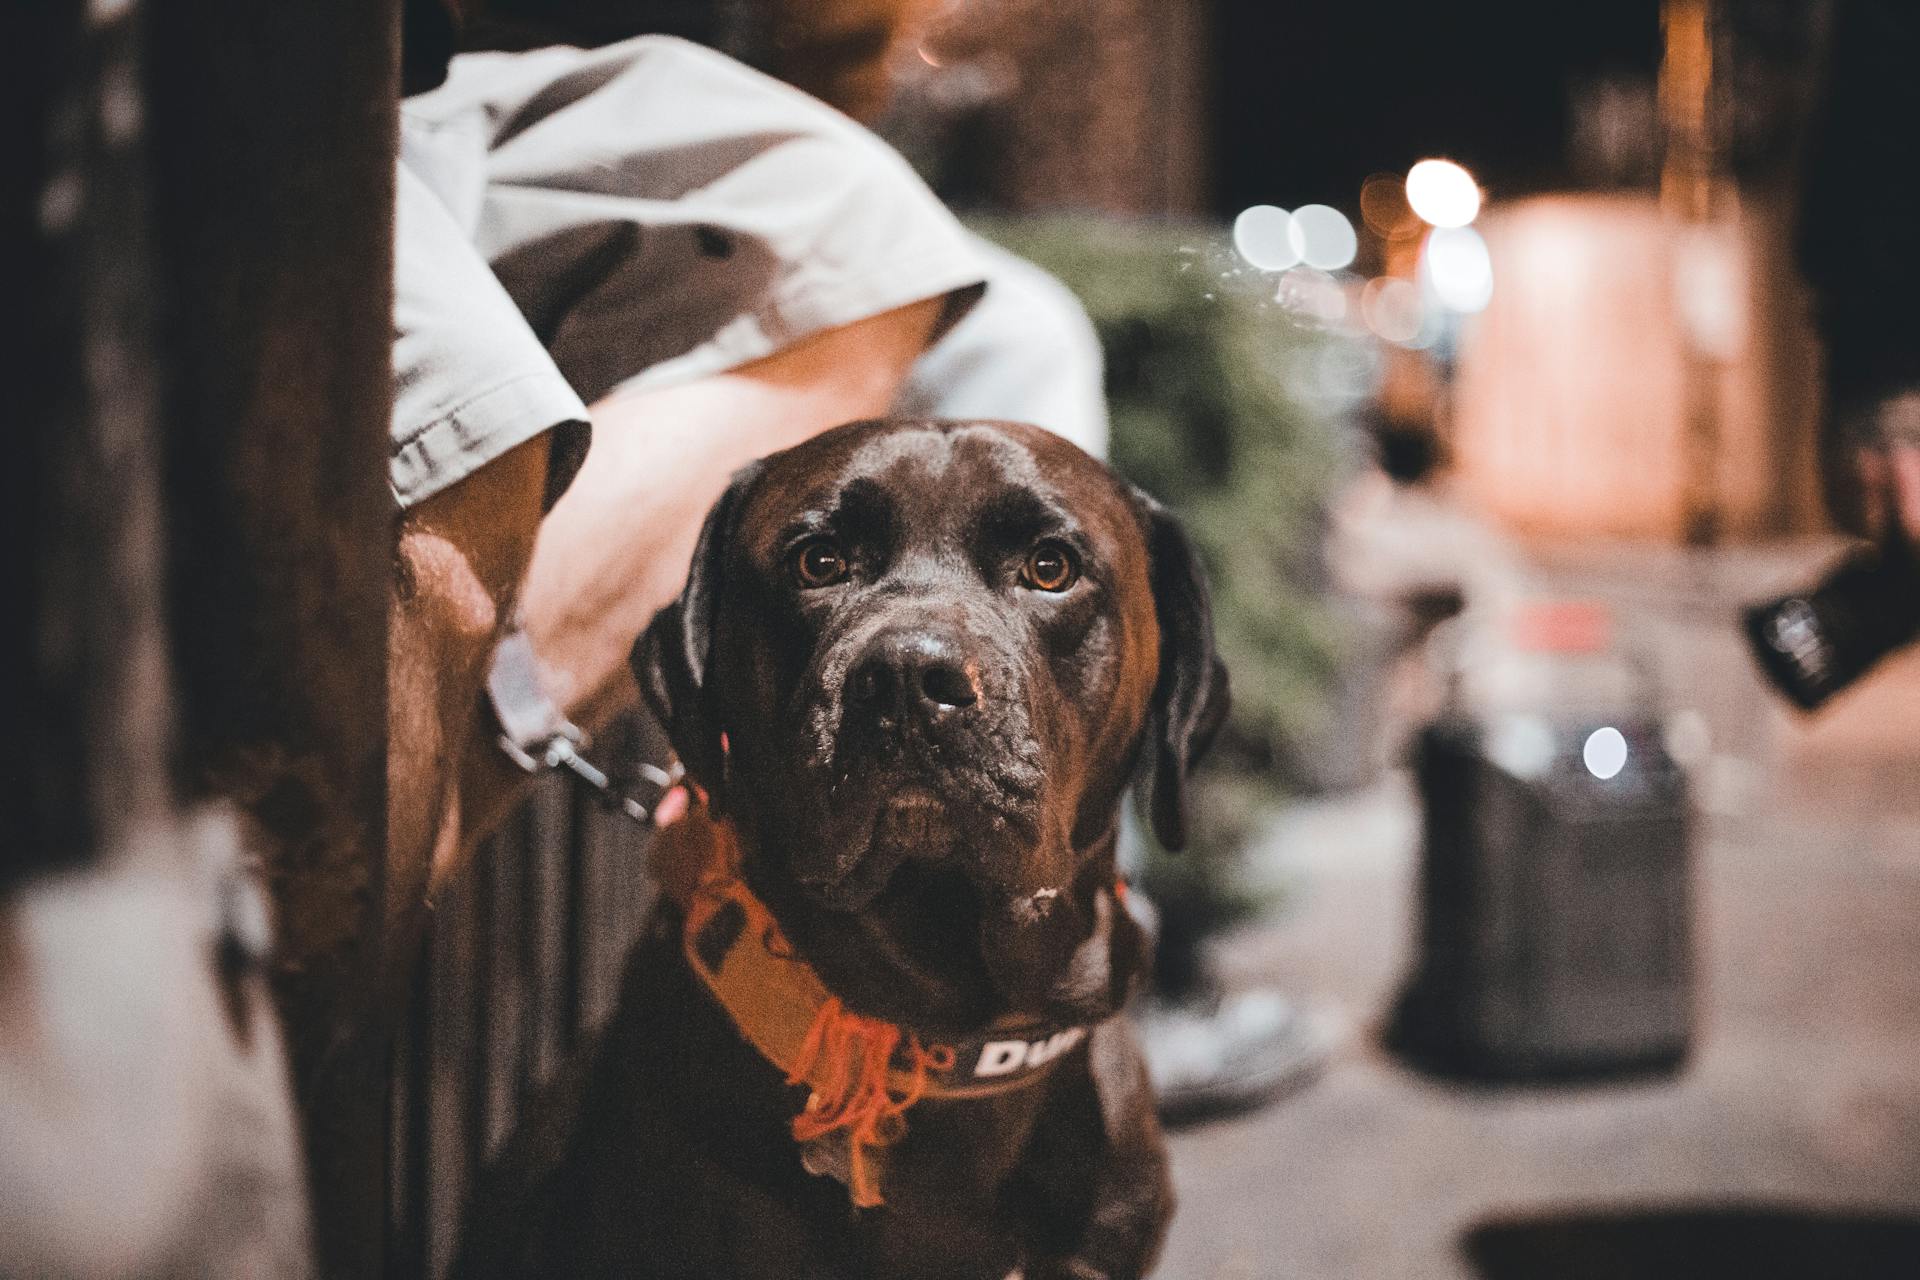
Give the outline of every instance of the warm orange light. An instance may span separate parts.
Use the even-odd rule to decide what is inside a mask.
[[[1420,229],[1421,223],[1408,204],[1403,180],[1395,176],[1380,174],[1368,178],[1361,188],[1360,207],[1363,220],[1374,233],[1389,240],[1411,236]]]

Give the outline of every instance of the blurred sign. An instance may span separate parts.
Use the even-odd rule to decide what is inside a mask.
[[[1453,407],[1453,452],[1462,493],[1512,530],[1553,537],[1614,536],[1676,540],[1686,533],[1690,486],[1707,486],[1720,528],[1733,537],[1819,526],[1810,445],[1812,347],[1781,271],[1785,237],[1781,227],[1749,218],[1713,224],[1676,223],[1648,196],[1552,196],[1494,209],[1480,220],[1499,286],[1462,331]],[[1715,445],[1705,460],[1689,462],[1689,423],[1705,395],[1716,421]],[[1704,386],[1692,366],[1705,361]]]

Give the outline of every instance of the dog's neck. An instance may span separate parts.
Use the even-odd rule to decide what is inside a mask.
[[[807,1103],[789,1124],[807,1169],[846,1181],[855,1206],[870,1207],[884,1203],[881,1185],[891,1149],[904,1134],[904,1115],[921,1100],[972,1103],[1029,1094],[1095,1032],[1091,1021],[1059,1022],[1032,1016],[1005,1016],[981,1034],[954,1036],[935,1031],[924,1016],[897,1018],[861,1011],[833,991],[787,936],[784,927],[741,875],[741,850],[728,824],[689,823],[709,830],[710,840],[666,839],[656,861],[666,899],[678,907],[678,929],[684,962],[738,1031],[792,1085],[808,1086]],[[1032,1101],[1000,1117],[1010,1123],[1034,1116]]]
[[[1117,820],[1075,859],[1080,870],[1072,884],[1028,898],[954,905],[958,918],[933,921],[930,929],[942,936],[929,940],[927,920],[872,912],[841,912],[822,906],[775,869],[786,865],[786,852],[764,834],[734,827],[743,880],[768,909],[796,950],[846,1005],[867,1015],[937,1034],[971,1034],[1010,1018],[1078,1025],[1098,1022],[1115,1012],[1125,995],[1109,970],[1111,933],[1135,929],[1116,896],[1114,862]],[[992,911],[1015,913],[986,930],[979,915]],[[991,958],[984,952],[989,934],[1003,940]]]

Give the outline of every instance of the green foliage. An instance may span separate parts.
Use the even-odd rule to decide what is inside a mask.
[[[1209,867],[1234,851],[1263,813],[1284,796],[1272,761],[1325,725],[1338,635],[1319,593],[1320,536],[1329,495],[1345,465],[1346,434],[1337,409],[1302,391],[1325,382],[1326,362],[1367,359],[1358,341],[1304,321],[1275,301],[1275,277],[1241,264],[1221,229],[1062,218],[984,222],[976,229],[1059,277],[1085,304],[1105,348],[1114,466],[1181,514],[1206,560],[1212,582],[1219,646],[1232,676],[1234,710],[1222,749],[1204,777],[1195,860],[1163,888],[1186,895],[1193,880],[1220,881]]]
[[[980,230],[1058,276],[1079,296],[1096,325],[1106,352],[1115,466],[1184,516],[1212,574],[1220,646],[1234,676],[1234,735],[1269,748],[1320,728],[1336,635],[1317,593],[1319,542],[1326,501],[1345,463],[1344,430],[1337,411],[1299,392],[1317,361],[1346,358],[1356,340],[1303,323],[1273,300],[1273,276],[1241,266],[1218,229],[1053,218],[1045,221],[994,221]]]

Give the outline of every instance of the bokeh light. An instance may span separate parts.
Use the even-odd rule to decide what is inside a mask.
[[[1287,210],[1271,205],[1256,205],[1243,210],[1233,223],[1233,242],[1241,257],[1256,268],[1272,271],[1285,270],[1298,264],[1302,260],[1296,243],[1293,217]]]
[[[1405,185],[1406,197],[1414,212],[1431,225],[1443,228],[1465,227],[1479,214],[1481,194],[1471,175],[1456,163],[1438,159],[1427,159],[1416,163],[1409,171]]]
[[[1345,291],[1334,277],[1322,270],[1303,265],[1290,269],[1281,276],[1276,291],[1276,300],[1297,315],[1327,324],[1337,324],[1345,318],[1348,307]]]
[[[1351,264],[1355,257],[1358,245],[1356,233],[1350,221],[1336,209],[1325,205],[1314,204],[1301,207],[1292,214],[1293,245],[1301,261],[1311,267],[1329,271],[1343,268]]]
[[[1669,755],[1680,765],[1691,767],[1706,763],[1712,756],[1713,740],[1710,726],[1705,716],[1695,709],[1681,709],[1670,717],[1664,729],[1663,740]]]
[[[1492,725],[1487,740],[1489,759],[1516,777],[1531,778],[1543,775],[1552,765],[1557,754],[1557,741],[1551,725],[1541,716],[1515,713],[1499,717]]]
[[[1362,316],[1369,330],[1381,339],[1403,345],[1412,344],[1420,337],[1424,326],[1424,309],[1418,288],[1408,280],[1390,277],[1381,277],[1369,281],[1362,292],[1361,299]]]
[[[1494,282],[1490,255],[1485,242],[1475,229],[1464,227],[1436,228],[1429,236],[1424,247],[1421,271],[1432,293],[1443,306],[1456,313],[1471,314],[1483,311],[1491,299]]]
[[[1582,754],[1586,767],[1597,779],[1608,780],[1619,774],[1627,762],[1629,751],[1625,736],[1615,727],[1603,727],[1592,732],[1585,741]]]
[[[1367,179],[1361,188],[1360,207],[1363,221],[1377,235],[1387,240],[1408,238],[1423,229],[1423,224],[1407,202],[1405,184],[1401,178],[1393,175],[1377,174]]]

